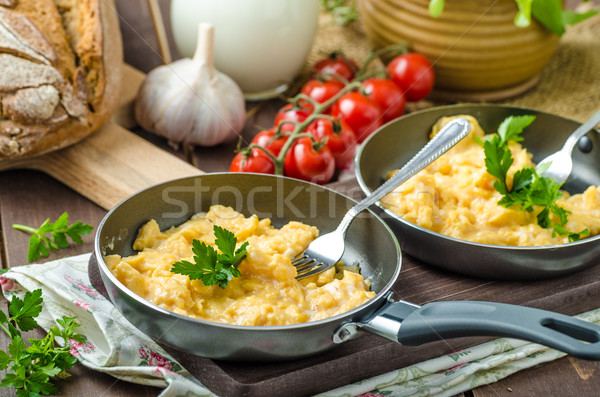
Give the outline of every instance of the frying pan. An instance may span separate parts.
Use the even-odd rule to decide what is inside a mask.
[[[503,246],[471,242],[446,236],[418,226],[395,214],[378,203],[380,216],[391,226],[398,238],[403,251],[429,264],[471,276],[495,279],[518,280],[537,279],[563,275],[600,263],[600,235],[576,242],[560,245],[528,247]],[[555,115],[531,109],[491,104],[466,104],[443,106],[412,113],[385,125],[367,138],[356,154],[356,176],[363,193],[368,194],[380,185],[389,171],[401,167],[427,142],[432,126],[441,117],[468,113],[476,118],[486,133],[496,132],[499,125],[507,116],[529,114],[536,115],[535,121],[524,130],[522,144],[532,154],[534,163],[560,149],[568,137],[581,123]],[[589,185],[600,185],[600,134],[591,130],[573,152],[574,169],[571,175],[562,188],[573,194],[583,192]]]
[[[323,232],[333,230],[354,201],[330,189],[293,179],[268,175],[226,173],[203,175],[170,181],[144,190],[126,199],[107,214],[97,230],[94,255],[103,283],[112,302],[130,322],[157,341],[195,355],[216,359],[263,361],[286,360],[312,355],[333,348],[337,344],[358,336],[361,329],[411,346],[447,337],[482,335],[503,335],[526,339],[553,347],[578,357],[600,360],[600,326],[559,314],[525,307],[487,302],[435,302],[420,307],[404,301],[393,302],[389,293],[401,270],[401,253],[397,240],[387,225],[372,212],[366,211],[356,218],[348,230],[346,251],[342,259],[348,264],[358,264],[363,275],[370,280],[376,295],[373,299],[350,311],[334,317],[309,323],[281,326],[241,326],[216,323],[179,315],[161,308],[143,299],[128,289],[111,274],[103,259],[105,255],[118,254],[125,256],[136,253],[131,248],[140,226],[151,219],[156,219],[162,229],[182,223],[195,213],[207,210],[213,204],[227,205],[246,215],[256,214],[260,217],[270,217],[274,226],[279,227],[293,219],[316,226]]]

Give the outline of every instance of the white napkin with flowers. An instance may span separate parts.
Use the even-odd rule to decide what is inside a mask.
[[[119,379],[140,384],[163,387],[160,397],[184,395],[189,396],[215,396],[198,381],[171,356],[150,338],[131,325],[112,304],[93,287],[88,276],[88,264],[90,253],[40,264],[15,267],[0,277],[3,294],[9,301],[14,294],[22,298],[26,292],[42,288],[43,310],[37,320],[40,326],[46,330],[57,325],[56,319],[63,316],[76,317],[81,326],[76,331],[88,338],[85,344],[71,343],[71,352],[85,366],[111,375]],[[517,371],[563,357],[564,353],[536,344],[508,338],[500,338],[474,347],[403,368],[321,394],[328,397],[369,395],[402,396],[452,396],[478,386],[495,382]],[[577,316],[582,319],[600,324],[600,308]]]

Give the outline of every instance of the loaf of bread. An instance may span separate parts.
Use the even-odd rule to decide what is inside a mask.
[[[117,15],[113,0],[0,0],[0,162],[37,155],[73,144],[97,129],[111,116],[118,103],[122,58],[122,44]]]

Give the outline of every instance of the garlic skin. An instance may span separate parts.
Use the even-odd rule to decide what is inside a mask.
[[[167,138],[170,142],[206,146],[212,146],[233,140],[240,134],[244,126],[246,116],[244,96],[240,88],[231,78],[215,69],[213,61],[213,47],[214,27],[209,24],[200,24],[197,48],[193,59],[185,58],[153,69],[145,78],[138,92],[135,103],[135,117],[140,126],[147,130]]]

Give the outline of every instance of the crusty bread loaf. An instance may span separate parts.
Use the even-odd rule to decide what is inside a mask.
[[[0,162],[12,159],[37,155],[66,146],[78,141],[97,129],[110,117],[118,104],[122,58],[122,43],[116,11],[112,0],[0,0]]]

